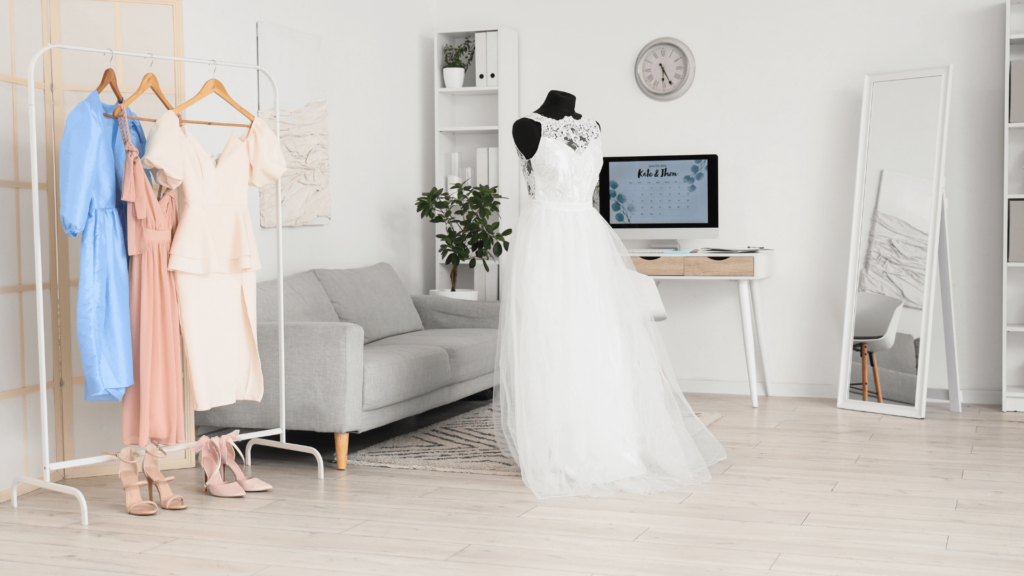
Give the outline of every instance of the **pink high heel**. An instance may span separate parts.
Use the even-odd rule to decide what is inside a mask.
[[[222,497],[243,497],[246,493],[237,482],[225,482],[222,473],[222,462],[216,440],[203,436],[195,443],[194,447],[201,449],[201,464],[204,470],[204,486],[213,496]]]
[[[229,434],[223,435],[213,441],[219,444],[221,460],[224,465],[231,470],[237,483],[242,487],[245,492],[260,492],[272,490],[272,486],[254,477],[246,477],[241,469],[235,461],[234,456],[235,450],[242,458],[244,464],[244,455],[235,442],[239,439],[239,430],[235,430]]]

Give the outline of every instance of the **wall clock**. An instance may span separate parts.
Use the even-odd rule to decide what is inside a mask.
[[[687,46],[678,39],[663,36],[648,43],[640,52],[637,58],[635,68],[635,79],[641,91],[649,97],[656,100],[667,101],[678,98],[690,88],[694,79],[695,65],[693,54]]]

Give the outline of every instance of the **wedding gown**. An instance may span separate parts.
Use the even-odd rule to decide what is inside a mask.
[[[563,496],[602,496],[621,491],[644,494],[674,489],[710,480],[709,466],[725,458],[724,449],[697,417],[683,395],[650,312],[631,275],[634,268],[623,243],[591,204],[602,161],[600,127],[589,118],[553,120],[534,113],[530,116],[543,126],[539,147],[532,159],[519,158],[534,202],[520,217],[510,251],[503,261],[495,399],[496,437],[503,452],[519,463],[524,483],[540,498]]]

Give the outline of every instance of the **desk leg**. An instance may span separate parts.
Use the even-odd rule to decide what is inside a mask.
[[[756,360],[754,346],[751,305],[750,280],[737,280],[739,292],[744,345],[745,351],[747,372],[752,405],[755,409],[758,405],[758,396],[756,376]]]
[[[766,350],[766,341],[763,320],[763,301],[760,294],[760,281],[755,280],[750,283],[754,324],[756,332],[756,340],[765,381],[766,396],[772,395],[768,364],[769,362]]]

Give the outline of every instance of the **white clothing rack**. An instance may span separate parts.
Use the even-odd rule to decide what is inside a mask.
[[[106,455],[54,462],[49,462],[48,420],[46,384],[45,333],[44,320],[40,216],[38,189],[39,185],[35,106],[35,98],[29,98],[28,107],[34,250],[39,374],[41,441],[43,468],[43,480],[22,476],[15,477],[12,483],[12,506],[17,507],[17,489],[20,483],[75,496],[80,505],[82,525],[88,525],[88,510],[84,495],[77,488],[50,482],[50,471],[93,465],[116,460],[115,456]],[[254,444],[312,454],[317,460],[319,480],[324,478],[323,460],[316,448],[286,443],[285,416],[285,400],[283,264],[283,237],[282,220],[279,216],[277,224],[277,250],[279,353],[281,359],[279,383],[280,391],[280,426],[276,428],[240,434],[240,440],[249,440],[245,452],[245,465],[251,465],[251,449]],[[211,65],[253,69],[266,76],[275,92],[276,132],[280,132],[279,98],[276,83],[269,72],[257,65],[223,62],[211,60],[166,56],[58,44],[45,46],[34,54],[29,63],[27,85],[33,88],[35,68],[38,59],[49,50],[59,49]],[[281,214],[281,179],[277,183],[277,211]],[[189,449],[193,443],[165,447],[166,451]],[[269,440],[264,437],[279,435],[280,441]]]

